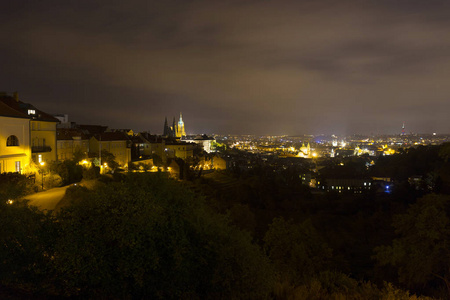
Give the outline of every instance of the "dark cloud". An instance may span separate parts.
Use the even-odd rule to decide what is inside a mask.
[[[108,124],[114,127],[127,127],[159,133],[165,116],[171,117],[183,111],[188,131],[195,132],[281,134],[319,133],[397,132],[404,120],[417,132],[427,131],[450,132],[450,121],[444,112],[449,111],[450,37],[449,4],[445,1],[123,1],[115,3],[104,1],[10,1],[0,13],[5,25],[0,28],[0,60],[3,70],[0,76],[4,91],[18,91],[30,102],[51,112],[68,113],[73,121]]]

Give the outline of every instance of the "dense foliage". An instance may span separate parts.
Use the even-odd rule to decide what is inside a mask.
[[[290,165],[285,162],[284,167],[276,167],[279,160],[268,163],[247,153],[243,160],[235,159],[236,164],[229,171],[213,174],[198,181],[211,206],[220,212],[228,211],[233,222],[242,229],[247,230],[264,246],[280,278],[278,282],[285,292],[296,294],[299,287],[308,288],[317,280],[323,284],[323,272],[336,272],[342,275],[349,274],[361,284],[361,280],[369,280],[381,288],[386,280],[416,293],[443,298],[448,298],[446,269],[448,271],[447,254],[443,249],[449,248],[444,232],[450,231],[450,218],[443,205],[425,209],[424,203],[431,203],[430,198],[445,202],[450,189],[449,143],[443,145],[413,148],[392,156],[377,158],[374,166],[369,167],[373,158],[363,157],[351,157],[319,162],[326,166],[320,170],[319,175],[334,178],[352,178],[351,176],[376,176],[393,178],[395,184],[392,193],[385,193],[376,189],[357,194],[331,192],[319,193],[305,186],[300,178],[305,170],[312,167],[305,161]],[[409,224],[421,224],[424,220],[426,210],[430,219],[437,223],[424,225],[421,233],[412,231],[410,227],[403,227],[403,232],[398,228],[400,216],[409,215]],[[431,230],[439,225],[439,236],[424,238],[422,234],[432,234]],[[413,176],[422,179],[419,185],[413,185],[407,179]],[[414,215],[412,209],[422,211],[422,215]],[[302,276],[310,278],[310,282],[302,280]],[[253,162],[249,168],[247,161]]]
[[[376,249],[378,261],[383,265],[389,264],[396,267],[400,282],[406,284],[408,288],[423,291],[423,287],[438,286],[444,283],[450,294],[450,196],[441,196],[430,194],[418,200],[415,204],[411,205],[405,214],[397,215],[394,220],[393,224],[399,237],[394,239],[391,246],[381,246]]]
[[[211,212],[199,198],[175,183],[156,174],[131,174],[122,178],[122,182],[112,182],[99,186],[94,192],[78,186],[70,188],[67,195],[73,203],[52,217],[20,204],[2,207],[1,245],[2,257],[7,258],[2,261],[2,283],[10,285],[19,283],[30,290],[65,296],[120,298],[197,298],[201,299],[264,298],[268,296],[274,279],[270,264],[258,246],[252,244],[250,235],[229,225],[226,217]]]
[[[16,199],[21,197],[25,195],[31,191],[32,187],[32,181],[25,176],[18,173],[0,173],[0,203],[5,203],[9,199]]]
[[[450,250],[449,144],[440,146],[420,147],[389,157],[380,157],[372,168],[367,167],[367,157],[342,159],[342,164],[326,160],[323,174],[345,177],[352,173],[364,176],[393,176],[396,188],[388,194],[373,190],[360,194],[318,193],[304,184],[302,177],[313,167],[306,159],[297,164],[284,161],[284,165],[264,162],[256,157],[243,156],[242,163],[252,162],[251,168],[235,165],[229,170],[185,178],[193,180],[180,182],[166,178],[163,173],[116,173],[101,177],[95,189],[87,189],[79,186],[68,188],[61,210],[52,214],[41,212],[21,202],[6,204],[9,194],[19,198],[21,190],[7,184],[0,192],[0,296],[5,287],[27,292],[31,295],[90,298],[223,299],[425,299],[409,292],[445,299],[450,293]],[[19,187],[28,187],[25,178],[10,178]],[[407,181],[410,176],[422,177],[421,185],[412,185]],[[93,178],[98,177],[98,169],[89,170]]]

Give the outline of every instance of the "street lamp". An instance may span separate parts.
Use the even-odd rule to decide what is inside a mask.
[[[43,168],[45,164],[45,162],[40,162],[41,167],[42,167],[41,171],[42,177],[42,190],[44,190],[44,172]]]

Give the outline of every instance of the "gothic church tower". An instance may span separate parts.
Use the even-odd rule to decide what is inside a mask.
[[[180,111],[180,118],[178,122],[176,136],[181,138],[182,136],[186,136],[186,134],[183,120],[182,119],[182,115]]]

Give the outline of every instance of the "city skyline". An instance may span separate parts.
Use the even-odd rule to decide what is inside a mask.
[[[160,133],[164,116],[175,116],[181,111],[187,123],[187,133],[294,135],[307,134],[400,134],[405,121],[405,132],[449,134],[450,88],[446,81],[450,74],[449,4],[441,1],[312,2],[302,1],[260,2],[177,1],[163,2],[134,1],[112,5],[102,2],[78,1],[76,5],[51,1],[32,2],[15,1],[6,4],[0,13],[5,25],[0,28],[3,38],[0,42],[1,91],[11,93],[17,90],[21,100],[35,105],[46,112],[68,114],[71,121]]]

